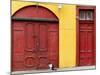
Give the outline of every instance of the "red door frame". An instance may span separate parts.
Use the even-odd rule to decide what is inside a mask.
[[[96,6],[82,6],[78,5],[76,8],[76,66],[79,66],[79,12],[80,8],[82,10],[93,10],[94,12],[93,17],[94,15],[93,21],[94,19],[94,45],[93,43],[94,49],[94,65],[96,65]]]
[[[12,41],[13,35],[13,25],[12,27],[13,21],[27,21],[26,18],[24,20],[24,17],[22,17],[23,19],[16,17],[14,19],[14,15],[16,15],[16,13],[22,9],[26,8],[27,7],[33,6],[33,7],[37,5],[28,5],[30,6],[26,6],[20,9],[13,14],[11,20],[12,21],[11,24],[11,70],[12,72],[12,68],[13,64],[12,66],[13,53],[13,39]],[[59,20],[57,16],[50,10],[48,8],[42,7],[44,8],[51,12],[55,17],[56,18],[58,19],[54,19],[50,18],[52,19],[43,18],[43,20],[41,20],[33,18],[34,19],[29,18],[28,17],[29,20],[28,21],[33,21],[34,20],[35,22],[39,22],[37,21],[42,22],[49,22],[53,23],[51,22],[58,23],[58,26],[59,24]],[[57,67],[59,68],[59,25],[58,27],[58,53],[57,62],[58,60]],[[43,6],[38,6],[41,7]]]

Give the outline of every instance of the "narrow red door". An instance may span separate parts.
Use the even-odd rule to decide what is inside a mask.
[[[58,66],[58,47],[59,43],[57,42],[59,42],[58,37],[58,24],[56,23],[39,22],[26,22],[14,21],[13,24],[13,39],[14,37],[13,45],[14,43],[13,50],[13,71],[28,70],[44,69],[48,69],[50,67],[47,65],[52,64],[53,64],[56,69]]]
[[[13,36],[12,41],[12,54],[13,58],[12,56],[12,63],[13,61],[12,66],[13,68],[12,69],[13,71],[16,70],[18,71],[23,69],[24,65],[24,58],[25,44],[25,27],[24,23],[13,21],[12,25],[13,23],[12,28],[12,38]]]
[[[80,57],[79,61],[79,65],[81,66],[92,65],[94,64],[94,46],[93,48],[94,40],[94,36],[93,32],[94,34],[93,28],[93,24],[92,23],[88,24],[90,23],[80,22],[80,35],[79,33],[80,37],[79,39],[80,41],[79,40],[80,45],[80,49],[79,47],[80,52],[79,56],[80,55],[79,59]]]
[[[89,7],[83,6],[79,6],[77,9],[77,16],[79,16],[79,18],[77,20],[77,65],[80,66],[88,66],[95,65],[95,14],[94,16],[95,12],[95,9],[94,11],[95,7]]]

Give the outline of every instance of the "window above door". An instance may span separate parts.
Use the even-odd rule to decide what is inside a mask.
[[[93,10],[80,10],[79,13],[79,20],[93,20]]]

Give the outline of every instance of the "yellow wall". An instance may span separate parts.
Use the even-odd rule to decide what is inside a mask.
[[[76,5],[63,4],[61,9],[58,8],[58,4],[50,3],[46,3],[30,2],[14,1],[12,1],[12,14],[14,13],[19,9],[25,6],[38,4],[45,7],[49,9],[53,12],[55,13],[55,14],[59,19],[59,67],[61,68],[72,67],[76,65]]]
[[[60,34],[59,38],[61,39],[59,39],[60,43],[60,52],[59,50],[60,54],[60,67],[71,67],[76,65],[76,6],[74,5],[63,5],[62,9],[60,11],[60,26],[59,24],[60,30]]]

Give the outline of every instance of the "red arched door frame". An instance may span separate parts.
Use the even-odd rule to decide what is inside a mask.
[[[20,9],[16,12],[14,14],[12,17],[12,67],[12,71],[32,70],[35,69],[46,69],[50,68],[48,66],[49,64],[53,64],[55,68],[58,68],[59,66],[59,21],[57,17],[55,14],[46,8],[41,6],[31,5],[32,6],[27,6]]]

